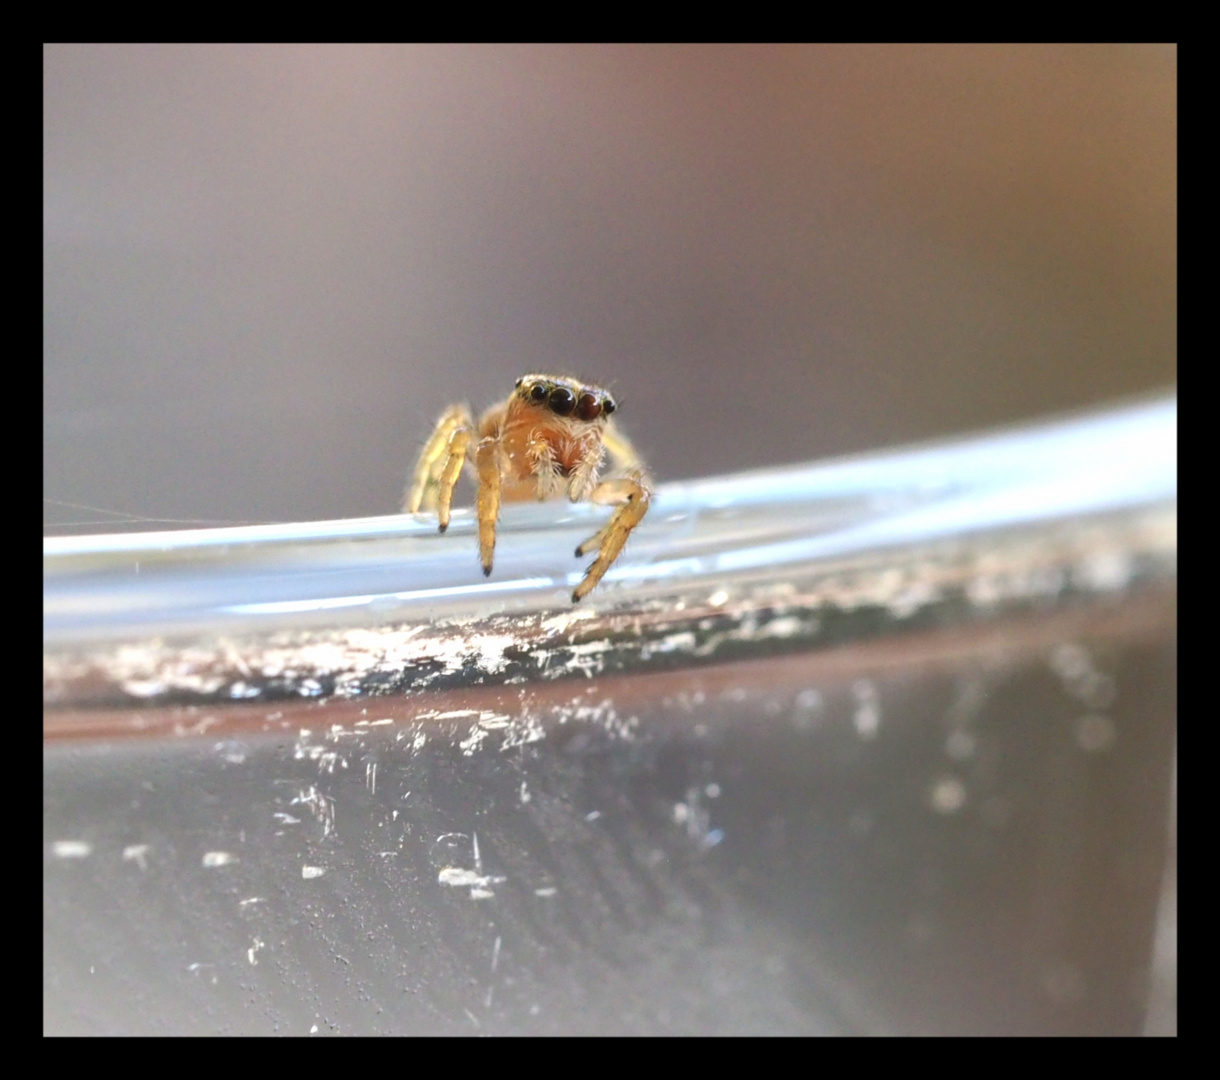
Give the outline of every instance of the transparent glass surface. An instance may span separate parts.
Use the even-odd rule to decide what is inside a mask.
[[[1174,977],[1153,964],[1172,901],[1168,832],[1176,719],[1176,403],[1165,399],[1025,428],[852,459],[663,486],[617,565],[579,606],[569,596],[584,567],[571,553],[606,518],[606,509],[557,503],[505,508],[490,580],[479,573],[472,516],[459,513],[444,537],[423,517],[52,539],[44,541],[44,1016],[47,1031],[251,1033],[1131,1033],[1162,1029]]]

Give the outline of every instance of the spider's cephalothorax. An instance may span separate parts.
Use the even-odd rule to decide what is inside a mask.
[[[650,491],[642,462],[610,419],[617,405],[607,391],[563,376],[532,374],[518,379],[513,393],[503,402],[489,409],[475,422],[467,405],[452,405],[445,411],[420,456],[403,511],[436,510],[442,533],[448,527],[453,489],[470,455],[478,488],[477,511],[481,560],[485,575],[491,572],[498,512],[501,501],[545,499],[563,494],[573,501],[587,500],[619,506],[607,525],[576,549],[577,557],[597,549],[599,554],[572,595],[576,602],[597,584],[621,551],[628,536],[647,511]],[[613,476],[602,480],[599,475],[607,452],[615,465]]]

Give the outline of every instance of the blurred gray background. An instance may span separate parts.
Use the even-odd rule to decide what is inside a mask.
[[[558,371],[610,386],[621,400],[621,419],[662,480],[789,462],[951,433],[1109,401],[1172,385],[1176,376],[1176,51],[1171,47],[50,46],[44,52],[44,527],[48,533],[90,530],[132,518],[238,522],[372,515],[396,511],[408,469],[437,412],[457,398],[481,408],[504,395],[523,371]]]

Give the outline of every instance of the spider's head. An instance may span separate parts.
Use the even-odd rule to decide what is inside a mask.
[[[547,410],[557,416],[591,423],[610,416],[617,408],[615,401],[607,391],[566,377],[540,374],[530,374],[517,379],[514,396],[524,403]]]

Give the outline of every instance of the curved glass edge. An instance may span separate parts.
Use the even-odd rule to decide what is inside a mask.
[[[821,463],[660,486],[647,518],[602,584],[578,607],[569,597],[584,568],[569,555],[610,513],[605,508],[557,503],[507,507],[501,518],[494,576],[485,582],[478,570],[472,514],[457,514],[446,536],[425,519],[399,515],[350,521],[49,539],[44,544],[44,698],[49,704],[154,702],[372,694],[491,681],[515,681],[716,659],[849,641],[932,625],[956,625],[1031,608],[1043,610],[1176,581],[1176,400],[1168,399],[939,444]]]

